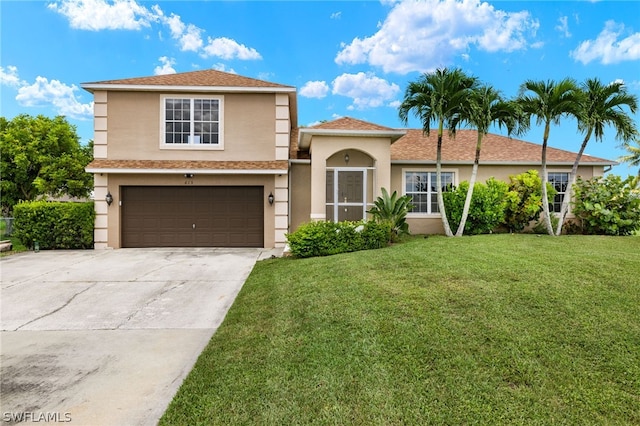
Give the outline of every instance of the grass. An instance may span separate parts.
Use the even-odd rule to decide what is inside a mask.
[[[302,260],[277,259],[258,262],[228,314],[161,419],[162,425],[229,424],[385,424],[640,424],[640,237],[555,237],[528,235],[490,235],[452,239],[442,237],[416,238],[386,249]]]

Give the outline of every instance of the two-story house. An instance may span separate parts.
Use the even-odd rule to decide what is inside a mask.
[[[95,177],[95,248],[148,247],[283,247],[286,243],[286,234],[308,220],[359,220],[367,217],[367,211],[383,188],[412,196],[416,207],[408,216],[412,233],[442,233],[442,226],[435,199],[435,131],[428,137],[419,129],[394,129],[347,117],[310,127],[298,128],[296,88],[212,70],[87,83],[81,86],[94,94],[94,160],[87,168]],[[478,179],[482,181],[492,176],[506,181],[510,175],[540,167],[540,145],[491,134],[485,137]],[[443,153],[443,185],[456,184],[469,179],[475,151],[476,131],[460,130],[454,141],[445,141]],[[548,148],[549,179],[560,191],[556,203],[561,202],[575,153]],[[584,155],[578,173],[585,178],[601,175],[616,162]]]

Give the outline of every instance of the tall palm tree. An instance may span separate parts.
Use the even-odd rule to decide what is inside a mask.
[[[612,126],[616,132],[616,139],[626,144],[636,139],[638,135],[638,130],[632,118],[625,112],[623,107],[627,106],[632,114],[636,112],[639,99],[634,95],[627,93],[624,83],[616,82],[604,85],[598,78],[590,78],[580,85],[583,94],[580,112],[578,116],[578,129],[585,134],[582,144],[574,162],[571,172],[568,186],[564,196],[558,223],[555,231],[556,235],[560,235],[565,218],[567,214],[572,192],[572,186],[575,184],[579,162],[588,143],[592,136],[599,142],[603,140],[605,126]]]
[[[575,80],[566,78],[558,82],[552,80],[540,81],[527,80],[521,85],[518,102],[529,122],[532,117],[536,117],[536,125],[544,125],[543,141],[541,157],[542,175],[542,193],[544,217],[546,227],[549,235],[555,235],[551,222],[547,185],[548,180],[546,154],[551,124],[559,125],[561,118],[569,116],[577,117],[580,111],[581,93]]]
[[[463,106],[460,120],[477,129],[477,139],[474,162],[461,219],[455,236],[462,236],[465,228],[478,171],[483,137],[489,132],[491,125],[496,125],[500,128],[505,127],[509,136],[515,131],[519,133],[526,128],[527,124],[516,102],[505,101],[499,92],[490,85],[481,85],[474,90],[469,97],[467,103]]]
[[[437,131],[436,177],[438,209],[441,215],[445,233],[448,237],[453,235],[448,222],[443,199],[441,174],[443,130],[447,127],[450,135],[455,136],[456,127],[459,123],[459,117],[462,105],[468,101],[469,92],[473,90],[478,84],[477,78],[469,76],[459,69],[442,68],[430,73],[425,73],[416,81],[410,82],[405,92],[404,100],[399,108],[399,118],[407,125],[409,113],[413,112],[415,116],[421,120],[424,134],[429,135],[431,123],[437,123]]]
[[[635,139],[635,146],[632,145],[631,142],[623,144],[623,147],[630,153],[620,157],[618,161],[625,162],[629,162],[632,166],[636,166],[640,167],[640,146],[640,139]],[[640,176],[640,168],[639,167],[638,173],[639,178]]]

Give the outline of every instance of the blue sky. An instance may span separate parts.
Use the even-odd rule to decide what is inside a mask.
[[[622,80],[630,92],[640,96],[640,1],[458,1],[450,0],[398,1],[207,1],[61,0],[53,1],[0,1],[0,115],[11,118],[20,113],[67,116],[85,142],[92,138],[92,96],[80,88],[80,83],[212,68],[298,87],[299,124],[304,126],[346,115],[392,127],[403,127],[396,112],[408,82],[439,67],[451,66],[460,68],[501,90],[506,97],[516,96],[520,84],[527,79],[544,80],[571,77],[580,82],[595,76],[606,82]],[[549,146],[577,151],[582,140],[574,121],[566,120],[551,129]],[[609,131],[603,143],[590,142],[586,153],[614,160],[624,153]],[[542,131],[535,127],[520,139],[541,143]],[[637,172],[623,164],[612,171],[622,175]],[[412,120],[409,127],[420,127],[420,123]],[[640,125],[640,113],[633,117]]]

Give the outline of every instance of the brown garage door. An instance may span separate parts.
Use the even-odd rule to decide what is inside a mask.
[[[264,247],[264,194],[263,187],[239,187],[227,186],[205,187],[122,187],[122,247]]]

